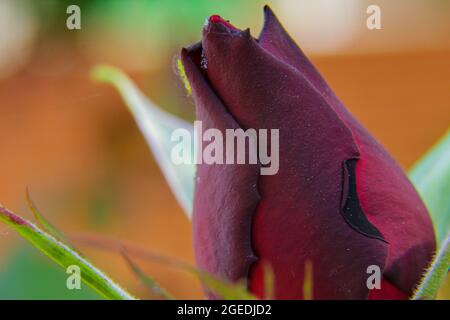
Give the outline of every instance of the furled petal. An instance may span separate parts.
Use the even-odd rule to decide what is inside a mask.
[[[259,195],[256,187],[259,173],[259,165],[252,165],[201,164],[197,166],[193,221],[194,246],[199,267],[227,280],[236,281],[247,278],[250,265],[255,259],[251,245],[251,225],[256,206],[259,200]],[[182,51],[181,56],[187,77],[192,88],[192,93],[196,106],[196,118],[202,121],[204,131],[210,128],[215,128],[221,131],[225,137],[225,129],[237,129],[239,126],[223,105],[219,98],[212,91],[198,66],[201,48],[197,45]]]

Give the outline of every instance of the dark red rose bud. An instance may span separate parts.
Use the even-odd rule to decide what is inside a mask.
[[[275,296],[279,299],[303,299],[304,268],[308,260],[313,264],[313,295],[315,299],[408,298],[436,248],[432,224],[424,205],[402,170],[376,140],[358,123],[337,98],[314,67],[285,31],[270,9],[266,6],[264,27],[258,39],[253,38],[248,31],[241,31],[218,16],[212,16],[204,28],[202,42],[182,51],[181,57],[196,106],[197,119],[203,121],[204,128],[216,128],[223,132],[229,128],[279,129],[279,172],[274,175],[260,175],[260,165],[224,164],[198,164],[193,219],[194,244],[199,267],[229,281],[247,279],[250,290],[261,298],[264,294],[264,263],[271,264],[275,275]],[[369,290],[367,268],[372,265],[379,266],[383,277],[380,289]]]

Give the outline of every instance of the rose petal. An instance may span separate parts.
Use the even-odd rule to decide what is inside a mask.
[[[220,277],[233,282],[247,278],[250,265],[256,258],[253,253],[251,245],[251,224],[257,203],[260,199],[257,188],[257,182],[259,174],[259,165],[218,165],[197,164],[193,222],[194,246],[199,267]],[[196,113],[197,119],[202,121],[203,129],[214,128],[219,129],[225,137],[225,129],[235,129],[240,128],[219,99],[211,89],[194,61],[198,59],[200,47],[193,47],[189,50],[182,50],[181,57],[187,77],[192,88],[192,92],[196,107]]]

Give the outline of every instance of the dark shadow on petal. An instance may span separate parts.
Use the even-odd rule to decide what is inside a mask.
[[[368,237],[384,241],[384,242],[388,243],[384,238],[380,231],[368,220],[361,206],[356,186],[356,167],[357,159],[349,159],[344,162],[344,173],[342,205],[341,212],[344,218],[351,227],[358,232]]]

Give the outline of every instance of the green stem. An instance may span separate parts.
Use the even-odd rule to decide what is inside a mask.
[[[421,283],[413,296],[413,300],[430,300],[435,299],[438,291],[447,276],[450,264],[450,232],[445,241],[442,245],[440,250],[436,256],[433,262],[423,278]]]

